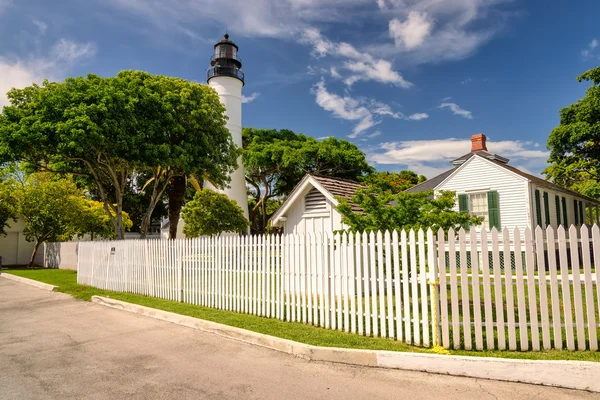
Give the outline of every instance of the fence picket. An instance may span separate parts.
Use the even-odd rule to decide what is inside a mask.
[[[411,296],[413,324],[413,342],[416,346],[421,344],[420,324],[418,294],[419,289],[418,284],[417,250],[415,233],[412,228],[409,232],[410,262],[410,271],[411,275],[410,279],[411,285]]]
[[[540,291],[542,290],[540,285],[541,279],[536,284],[535,277],[535,268],[534,253],[531,230],[526,227],[524,236],[525,244],[525,255],[527,278],[527,285],[529,304],[529,318],[532,342],[531,346],[534,351],[539,351],[540,349],[538,304],[537,303],[536,286],[537,286]]]
[[[392,234],[393,262],[394,291],[395,305],[396,338],[396,340],[402,341],[403,339],[402,309],[401,292],[400,286],[401,282],[400,273],[400,261],[399,244],[398,233],[395,229]],[[359,293],[359,299],[360,297],[360,291]]]
[[[479,270],[479,260],[477,248],[477,235],[475,230],[470,230],[470,243],[471,267],[472,275],[471,284],[473,300],[473,315],[475,331],[475,346],[477,350],[483,350],[483,338],[481,314],[480,285]]]
[[[595,308],[593,292],[593,284],[591,271],[590,252],[589,228],[585,225],[581,230],[582,256],[584,273],[585,295],[585,299],[587,315],[587,328],[589,339],[589,349],[592,351],[598,351],[597,327],[596,322]]]
[[[456,250],[455,233],[453,229],[450,229],[448,233],[448,252],[450,273],[451,317],[452,330],[453,348],[455,349],[459,349],[461,340],[459,318],[459,305],[458,288],[457,277],[456,254]]]
[[[571,254],[571,274],[573,278],[572,281],[576,325],[577,347],[580,350],[585,350],[586,348],[584,321],[582,301],[582,297],[580,273],[579,252],[578,230],[573,224],[569,230],[569,238]],[[567,284],[571,285],[570,276]]]
[[[512,260],[510,244],[510,234],[508,228],[505,227],[502,231],[503,251],[503,260],[502,264],[504,271],[504,278],[506,298],[506,305],[508,334],[509,350],[517,350],[516,339],[516,334],[514,292],[512,273]]]
[[[361,254],[363,270],[364,305],[365,311],[365,335],[370,337],[371,333],[371,320],[370,297],[370,277],[369,258],[368,237],[366,232],[363,232],[362,237],[362,254]]]
[[[343,330],[343,319],[342,296],[342,254],[342,244],[341,237],[338,232],[335,236],[335,245],[334,249],[335,261],[335,297],[334,310],[336,310],[337,318],[336,324],[339,331]]]
[[[349,273],[348,260],[348,237],[345,231],[342,236],[341,255],[341,278],[342,288],[343,310],[344,332],[350,332],[349,319],[349,281],[348,277]]]
[[[470,308],[469,291],[468,262],[466,248],[466,236],[465,231],[462,227],[459,231],[460,273],[460,280],[462,300],[462,309],[463,333],[464,347],[467,351],[472,349],[472,336],[471,321]]]
[[[550,324],[548,308],[548,292],[546,271],[549,271],[546,266],[543,231],[539,225],[535,231],[535,248],[537,260],[537,267],[539,278],[540,310],[542,334],[542,345],[545,350],[552,348],[550,337]],[[553,230],[549,225],[546,230]]]
[[[388,337],[393,338],[395,337],[394,330],[394,307],[393,303],[392,280],[392,262],[391,241],[390,232],[386,231],[384,236],[385,250],[385,278],[386,288],[387,308],[388,330]]]
[[[355,249],[356,271],[356,295],[357,309],[358,334],[363,336],[364,332],[364,324],[363,301],[363,275],[362,268],[363,268],[362,255],[361,236],[358,232],[355,237]]]
[[[560,262],[561,285],[563,305],[563,313],[565,320],[565,324],[567,343],[567,350],[575,350],[572,312],[570,288],[569,275],[568,277],[567,242],[565,235],[565,230],[563,226],[560,226],[558,230],[558,238]]]
[[[445,254],[445,232],[440,228],[437,235],[438,253],[439,284],[440,290],[440,310],[442,347],[449,349],[450,347],[449,325],[448,314],[448,297],[447,274],[447,266]],[[405,265],[404,258],[403,259],[403,265]]]
[[[492,256],[494,275],[494,289],[496,309],[496,320],[498,343],[498,350],[506,350],[506,335],[504,319],[504,306],[501,271],[500,263],[499,238],[499,232],[494,226],[491,231],[492,237]]]
[[[419,262],[419,271],[420,293],[419,297],[421,304],[421,316],[422,338],[422,344],[425,346],[429,346],[430,342],[429,325],[428,299],[427,276],[427,270],[426,243],[423,229],[419,229],[418,234]]]
[[[515,282],[517,291],[518,320],[520,343],[520,350],[523,351],[528,350],[529,346],[528,339],[528,333],[527,316],[525,300],[522,258],[521,247],[521,240],[519,231],[516,227],[513,231],[514,245],[515,270],[516,278]]]
[[[354,235],[350,231],[348,241],[348,258],[347,256],[349,273],[348,275],[349,283],[349,291],[348,295],[350,299],[350,313],[351,323],[350,330],[352,333],[356,333],[357,318],[356,311],[356,299],[355,290],[356,286],[355,271],[356,265],[355,256],[355,252]]]
[[[373,336],[376,337],[379,335],[378,322],[377,295],[378,295],[376,283],[377,278],[376,271],[376,264],[375,241],[375,233],[371,231],[369,235],[369,248],[370,270],[371,298],[372,302],[371,306],[372,322],[372,328]]]
[[[592,228],[592,235],[594,267],[595,271],[596,285],[596,299],[597,315],[600,320],[600,227],[595,223]]]
[[[484,311],[485,324],[486,342],[486,350],[495,349],[494,334],[493,314],[492,307],[492,296],[490,278],[490,271],[488,245],[488,231],[484,228],[480,232],[481,240],[481,260],[483,281]]]

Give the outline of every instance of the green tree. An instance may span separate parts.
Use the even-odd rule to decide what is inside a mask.
[[[354,211],[349,201],[344,198],[338,198],[339,202],[337,209],[342,216],[342,223],[348,225],[351,230],[361,232],[365,231],[423,229],[431,228],[436,231],[440,228],[446,230],[450,228],[458,229],[462,226],[479,225],[483,219],[454,211],[456,197],[454,192],[442,191],[435,198],[432,191],[428,191],[412,193],[390,190],[388,182],[384,180],[356,191],[351,201],[360,207],[362,211]]]
[[[423,175],[419,175],[412,171],[408,170],[403,170],[399,172],[376,172],[368,175],[362,178],[362,182],[367,185],[376,185],[379,190],[395,193],[401,192],[409,188],[425,181],[426,177]]]
[[[560,124],[552,130],[547,143],[550,154],[548,161],[551,165],[543,171],[545,175],[555,183],[595,198],[600,198],[600,67],[596,67],[577,77],[578,82],[587,81],[591,82],[591,86],[586,90],[586,95],[575,103],[560,110]]]
[[[246,180],[250,187],[250,193],[253,205],[250,209],[250,217],[253,233],[264,233],[269,219],[273,211],[268,210],[271,199],[281,199],[288,195],[305,174],[310,173],[355,180],[375,170],[366,162],[365,154],[350,142],[331,137],[321,141],[308,136],[284,129],[280,130],[243,128],[243,157],[246,174]]]
[[[173,177],[191,174],[206,176],[219,185],[227,184],[229,172],[236,166],[237,150],[225,125],[224,109],[215,91],[207,86],[175,78],[153,75],[138,71],[122,71],[116,77],[104,78],[93,75],[68,79],[64,82],[56,83],[45,81],[43,85],[11,90],[8,95],[11,105],[5,106],[0,117],[0,155],[7,161],[19,160],[28,162],[38,170],[76,174],[85,178],[93,184],[115,229],[117,239],[122,239],[125,231],[122,218],[124,196],[133,175],[146,173],[150,177],[140,191],[151,194],[139,231],[144,236],[150,223],[153,211]],[[169,206],[175,209],[181,206],[177,194]],[[176,211],[177,218],[172,223],[176,228],[178,215]]]
[[[10,189],[14,194],[16,201],[15,213],[21,217],[25,223],[24,233],[26,240],[34,242],[34,248],[30,260],[30,266],[34,263],[35,256],[41,243],[49,241],[62,241],[71,239],[77,232],[77,220],[82,216],[83,212],[81,205],[82,191],[78,189],[72,179],[66,178],[57,178],[48,173],[36,173],[13,180]]]
[[[16,210],[16,200],[11,183],[4,181],[0,181],[0,235],[6,235],[5,227],[6,228],[10,226],[9,222],[11,221],[16,222],[17,217]]]
[[[115,232],[110,218],[105,212],[103,203],[81,197],[79,199],[80,214],[78,218],[74,221],[74,225],[76,232],[79,236],[90,235],[92,240],[98,238],[115,239]],[[133,224],[127,213],[123,212],[122,218],[124,227],[126,231],[130,230]]]
[[[235,232],[242,233],[247,230],[249,223],[244,216],[243,211],[236,202],[231,200],[225,195],[205,188],[195,194],[194,199],[186,204],[182,211],[183,219],[185,223],[183,231],[186,237],[197,237],[205,235],[219,235],[224,232]]]

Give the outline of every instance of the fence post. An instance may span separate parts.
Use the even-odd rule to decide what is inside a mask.
[[[432,344],[434,348],[440,346],[439,333],[439,296],[440,285],[436,253],[436,244],[433,232],[430,227],[427,231],[428,253],[429,274],[428,281],[430,288],[430,295],[432,318],[431,316],[432,332]]]
[[[183,274],[182,249],[182,240],[175,240],[174,246],[175,244],[176,258],[178,267],[177,300],[178,302],[182,302],[183,296]]]

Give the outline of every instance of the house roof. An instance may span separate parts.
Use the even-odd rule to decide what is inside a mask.
[[[417,185],[411,187],[405,190],[405,192],[414,193],[424,191],[433,190],[451,174],[457,168],[453,168],[440,174]]]
[[[326,198],[336,205],[338,204],[337,197],[342,197],[348,200],[353,211],[359,212],[363,210],[356,204],[351,201],[351,199],[358,188],[362,188],[367,187],[358,182],[346,179],[321,176],[316,174],[306,174],[303,178],[294,188],[290,193],[286,200],[271,218],[273,225],[277,225],[279,221],[293,204],[300,198],[300,195],[309,184],[324,194]]]
[[[366,185],[361,184],[358,182],[346,179],[328,177],[312,174],[311,177],[321,184],[326,190],[330,192],[332,196],[345,198],[351,206],[353,211],[362,211],[362,209],[356,204],[351,201],[355,193],[358,188],[366,188]]]
[[[456,166],[420,184],[407,189],[406,192],[417,192],[429,190],[433,190],[436,188],[467,161],[476,155],[486,159],[491,162],[540,186],[544,186],[554,190],[575,196],[600,205],[600,201],[552,183],[543,179],[527,173],[507,164],[504,160],[507,160],[502,157],[494,155],[496,157],[488,157],[487,154],[493,154],[486,151],[478,151],[469,153],[458,158],[463,161]],[[478,154],[480,153],[488,153],[486,154]]]

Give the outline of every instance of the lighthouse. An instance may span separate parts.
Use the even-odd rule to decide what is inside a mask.
[[[227,32],[223,38],[214,45],[215,52],[210,61],[210,67],[207,71],[207,84],[216,91],[222,103],[225,107],[228,118],[226,126],[232,136],[233,141],[238,147],[242,148],[242,89],[244,85],[244,76],[241,59],[237,56],[238,46],[229,39]],[[238,160],[238,167],[231,175],[230,187],[222,190],[231,200],[235,200],[242,209],[247,220],[248,216],[248,200],[246,188],[244,168],[241,156]]]

